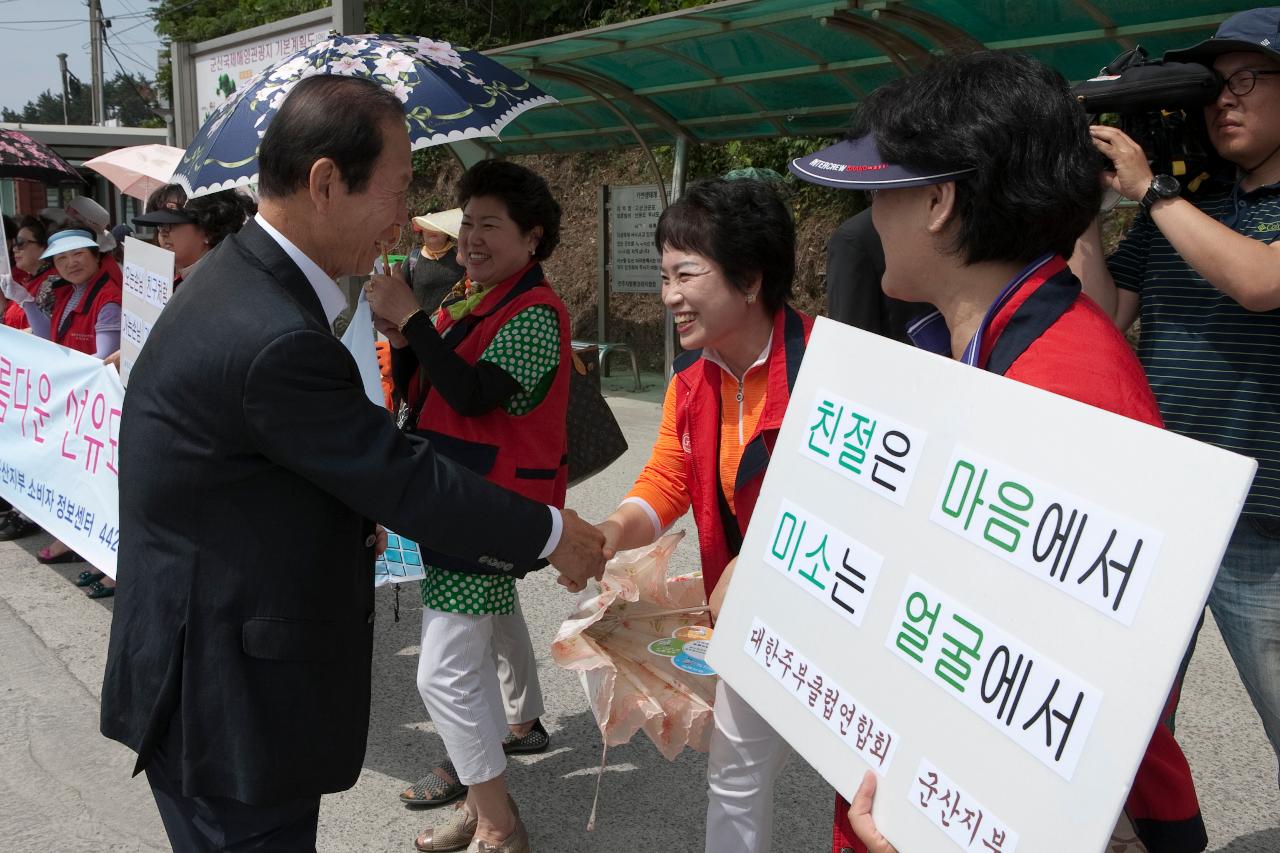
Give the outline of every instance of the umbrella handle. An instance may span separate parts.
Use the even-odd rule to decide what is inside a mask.
[[[637,614],[631,618],[643,619],[679,615],[691,615],[696,613],[709,612],[710,608],[706,605],[696,607],[659,611],[651,613]]]
[[[597,779],[591,812],[586,829],[589,832],[595,830],[598,799],[603,777],[603,772],[605,768],[608,745],[607,740],[604,740],[604,732],[602,730],[602,739],[604,742],[602,750],[602,758],[598,770]]]

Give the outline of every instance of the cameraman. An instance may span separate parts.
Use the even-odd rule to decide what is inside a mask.
[[[1222,23],[1215,37],[1188,49],[1166,54],[1166,60],[1198,62],[1214,68],[1222,82],[1217,98],[1203,109],[1209,136],[1218,154],[1236,168],[1235,180],[1208,180],[1193,197],[1182,198],[1177,180],[1168,176],[1153,176],[1141,147],[1119,130],[1101,125],[1090,128],[1095,145],[1114,165],[1107,184],[1127,198],[1140,203],[1142,211],[1114,254],[1104,262],[1096,223],[1081,240],[1072,265],[1090,295],[1125,329],[1141,318],[1139,353],[1168,429],[1258,459],[1259,469],[1210,595],[1208,603],[1278,758],[1280,754],[1280,432],[1280,197],[1280,7],[1243,11]]]

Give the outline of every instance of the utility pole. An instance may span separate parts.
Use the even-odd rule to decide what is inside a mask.
[[[158,87],[155,98],[157,106],[152,111],[164,119],[166,127],[167,145],[176,146],[175,116],[168,96],[156,81]],[[166,51],[157,51],[157,69],[161,68],[166,58]]]
[[[91,50],[92,100],[92,124],[103,125],[105,118],[105,108],[102,51],[102,14],[99,0],[87,0],[91,33]]]
[[[62,90],[62,99],[64,119],[64,125],[69,124],[69,102],[67,58],[67,53],[58,53],[57,57],[59,61],[60,69],[60,75]]]

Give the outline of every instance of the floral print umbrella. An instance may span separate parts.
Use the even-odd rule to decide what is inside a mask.
[[[602,580],[581,593],[574,613],[563,623],[552,645],[552,658],[559,666],[583,674],[589,701],[607,745],[616,746],[627,742],[643,728],[666,759],[673,760],[686,747],[707,752],[716,681],[713,673],[695,674],[673,665],[674,653],[649,648],[686,628],[710,633],[700,572],[668,578],[667,569],[671,555],[684,533],[668,534],[653,546],[621,552],[607,564]]]
[[[56,184],[83,180],[75,169],[49,147],[16,130],[0,130],[0,178],[14,178],[34,180],[46,183]]]
[[[705,646],[710,630],[701,572],[668,578],[667,571],[671,555],[684,533],[668,534],[652,546],[618,553],[606,566],[602,579],[581,592],[574,612],[564,621],[552,644],[552,658],[558,666],[579,674],[606,748],[626,743],[642,728],[666,759],[672,762],[685,747],[704,753],[709,750],[717,676],[701,659],[702,651],[689,654],[693,645]],[[587,828],[595,827],[595,804]]]
[[[374,80],[402,101],[413,150],[475,137],[496,137],[504,126],[525,110],[556,100],[492,59],[474,51],[456,48],[446,42],[416,36],[380,35],[331,36],[268,69],[242,87],[209,117],[187,150],[173,178],[193,197],[233,187],[257,183],[257,148],[274,114],[298,80],[315,75],[361,76]]]

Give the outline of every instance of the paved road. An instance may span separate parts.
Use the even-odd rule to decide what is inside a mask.
[[[0,852],[68,851],[148,851],[168,849],[160,822],[143,778],[131,779],[132,753],[97,735],[97,708],[111,603],[91,602],[69,583],[81,566],[42,567],[30,556],[46,539],[37,537],[0,546]],[[521,583],[521,596],[539,655],[553,748],[543,755],[514,759],[510,780],[539,853],[695,853],[700,850],[705,801],[703,757],[686,752],[674,763],[665,762],[644,737],[608,752],[595,832],[585,832],[601,754],[599,737],[577,679],[551,665],[545,650],[567,609],[567,597],[546,572]],[[410,851],[413,834],[431,823],[438,813],[406,811],[395,794],[444,755],[414,688],[420,605],[409,588],[400,595],[400,621],[393,620],[394,592],[383,588],[378,594],[372,718],[365,769],[354,789],[324,799],[321,814],[320,851]],[[1194,769],[1214,852],[1231,853],[1280,852],[1280,810],[1275,761],[1213,624],[1205,627],[1184,695],[1178,730]],[[802,762],[794,758],[778,783],[775,836],[778,853],[819,853],[827,849],[832,802],[828,787]],[[570,505],[594,520],[610,511],[644,461],[659,418],[658,406],[646,400],[612,399],[633,448],[613,469],[570,492]],[[688,541],[678,555],[681,570],[693,569],[695,550]]]

